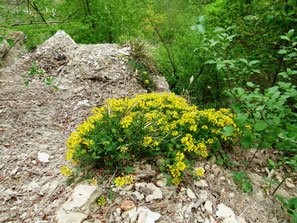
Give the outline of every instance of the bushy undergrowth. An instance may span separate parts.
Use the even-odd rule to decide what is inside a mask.
[[[208,156],[208,147],[219,141],[231,141],[237,137],[241,132],[236,126],[233,120],[233,116],[228,109],[221,109],[216,111],[216,109],[200,110],[195,106],[189,106],[184,98],[178,97],[173,94],[153,94],[138,95],[133,99],[128,98],[119,100],[115,99],[107,100],[105,105],[100,108],[95,108],[92,110],[93,114],[82,124],[78,126],[77,131],[72,133],[67,143],[68,150],[66,160],[72,159],[74,163],[78,163],[81,167],[93,167],[109,169],[114,172],[116,168],[123,170],[124,167],[133,166],[133,162],[141,160],[145,158],[153,159],[160,158],[164,159],[164,163],[163,170],[167,171],[173,178],[172,183],[179,184],[185,170],[190,169],[193,163],[199,158]],[[226,136],[225,132],[226,128],[232,128],[234,131]],[[67,175],[72,175],[70,170]],[[196,173],[201,175],[201,170]]]

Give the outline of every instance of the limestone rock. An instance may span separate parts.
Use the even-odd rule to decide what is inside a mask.
[[[149,183],[147,186],[147,188],[151,189],[153,192],[151,193],[153,194],[147,195],[146,200],[147,202],[157,199],[162,199],[163,197],[162,190],[161,192],[160,188],[156,187],[153,183]]]
[[[207,188],[208,186],[207,182],[204,180],[198,180],[200,181],[195,181],[195,186],[199,188]]]
[[[227,219],[233,216],[235,217],[235,215],[232,209],[226,206],[225,204],[221,203],[217,206],[218,209],[216,213],[217,216],[222,219]]]
[[[196,199],[197,197],[196,196],[190,188],[187,188],[186,192],[188,197],[191,199]]]
[[[207,210],[209,214],[212,214],[213,212],[212,207],[213,203],[211,201],[207,200],[204,205],[204,206],[206,210],[206,212]]]
[[[153,212],[150,210],[146,208],[141,207],[137,209],[139,214],[137,223],[153,223],[158,220],[161,216],[159,213]]]
[[[44,162],[45,163],[49,162],[49,156],[50,158],[49,154],[41,152],[42,153],[38,153],[38,159],[40,162]]]

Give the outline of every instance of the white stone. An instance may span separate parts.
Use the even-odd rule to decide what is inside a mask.
[[[128,184],[130,185],[125,186],[124,190],[127,191],[128,191],[132,190],[133,186],[133,184]]]
[[[137,218],[138,214],[137,209],[138,208],[134,207],[133,208],[122,213],[122,217],[125,218],[128,216],[130,220],[130,222],[135,222]]]
[[[143,182],[141,183],[137,183],[135,184],[136,190],[139,190],[140,187],[146,187],[147,185],[147,183]]]
[[[235,216],[230,216],[232,217],[225,218],[223,221],[223,223],[238,223],[238,222]]]
[[[208,194],[206,190],[201,190],[199,196],[199,198],[203,200],[207,200],[208,196]]]
[[[146,208],[140,207],[139,206],[138,211],[139,214],[137,223],[153,223],[158,220],[161,216],[159,213],[153,212],[150,210]]]
[[[140,192],[136,191],[131,194],[134,199],[135,197],[135,199],[140,201],[144,199],[144,195],[139,193]]]
[[[158,180],[156,183],[157,186],[161,187],[165,187],[167,184],[167,180],[165,179],[160,179],[162,180]]]
[[[199,188],[207,188],[208,186],[208,185],[205,180],[200,180],[195,182],[195,186],[197,186]]]
[[[211,201],[207,200],[204,205],[205,210],[210,214],[214,213],[213,212],[212,207],[213,203]]]
[[[217,222],[211,215],[209,219],[210,221],[210,223],[217,223]]]
[[[236,216],[236,218],[238,222],[239,223],[246,223],[246,222],[244,218],[245,217],[240,216]]]
[[[196,199],[196,196],[190,188],[187,188],[186,192],[188,197],[192,199]]]
[[[45,163],[49,162],[49,156],[50,158],[49,154],[41,152],[42,153],[38,153],[38,159],[40,162],[44,162]]]
[[[87,209],[90,204],[93,203],[98,195],[99,191],[97,190],[99,189],[97,185],[79,184],[74,189],[74,191],[70,198],[62,205],[62,208],[65,210],[71,210],[75,208]]]
[[[148,195],[147,194],[146,201],[147,202],[157,199],[162,199],[163,197],[162,191],[152,183],[148,183],[147,186],[147,188],[151,189],[152,190],[153,190],[152,194]]]
[[[222,219],[231,218],[229,217],[235,216],[235,215],[232,209],[228,207],[222,203],[220,203],[217,207],[218,209],[216,213],[217,216]]]
[[[28,187],[27,188],[28,191],[32,191],[40,186],[39,185],[39,184],[33,181],[34,182],[29,183]]]
[[[286,179],[285,183],[287,187],[291,188],[295,188],[295,184],[293,182],[291,178],[287,178],[289,179]]]
[[[87,215],[82,213],[76,212],[65,212],[64,210],[60,209],[57,213],[56,218],[56,222],[59,223],[81,223],[86,217],[87,219]]]

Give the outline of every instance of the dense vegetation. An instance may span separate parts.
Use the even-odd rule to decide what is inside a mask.
[[[130,43],[134,51],[133,61],[145,73],[158,73],[166,77],[173,92],[183,96],[200,108],[230,108],[236,114],[235,121],[238,126],[245,126],[240,141],[242,148],[257,148],[256,152],[263,149],[274,149],[278,156],[271,156],[266,164],[269,168],[278,169],[284,172],[284,179],[291,177],[296,178],[297,162],[297,104],[297,29],[297,9],[295,0],[265,0],[261,1],[247,0],[95,0],[61,0],[23,1],[19,0],[14,3],[0,3],[0,24],[3,29],[24,31],[28,38],[27,47],[33,49],[60,29],[64,30],[78,43]],[[221,157],[218,161],[227,165],[225,152],[216,145],[209,154]],[[223,130],[226,137],[231,136],[236,129],[231,126]],[[147,50],[151,53],[153,57],[141,56]],[[251,160],[244,164],[251,165]]]

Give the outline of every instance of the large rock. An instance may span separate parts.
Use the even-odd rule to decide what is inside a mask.
[[[99,187],[86,184],[78,184],[74,189],[74,191],[70,198],[65,202],[59,210],[56,215],[56,219],[57,223],[79,223],[87,217],[89,212],[88,208],[90,207],[90,206],[95,200],[100,192],[101,192]]]

